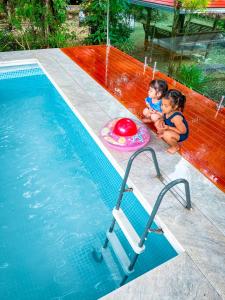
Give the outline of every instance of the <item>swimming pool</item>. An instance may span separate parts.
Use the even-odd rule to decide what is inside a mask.
[[[121,181],[120,176],[81,123],[37,64],[28,64],[21,66],[4,67],[0,69],[0,92],[1,96],[0,107],[0,163],[1,167],[0,178],[1,189],[0,210],[0,299],[96,299],[117,288],[123,274],[109,249],[106,254],[105,259],[100,265],[94,261],[91,254],[92,248],[101,246],[112,218],[111,212],[116,202]],[[146,250],[139,258],[130,280],[163,263],[178,254],[163,235],[150,235],[146,245]],[[123,203],[123,209],[140,235],[149,216],[132,193],[127,193]],[[133,253],[117,227],[118,233],[128,253]]]

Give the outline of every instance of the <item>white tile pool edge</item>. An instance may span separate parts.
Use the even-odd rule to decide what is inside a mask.
[[[38,64],[41,68],[40,61],[39,63],[38,59],[27,59],[23,60],[16,60],[8,61],[0,62],[0,67],[18,66],[21,65]],[[43,71],[43,68],[42,69]]]
[[[124,177],[124,171],[117,161],[111,154],[108,149],[103,143],[99,137],[92,129],[71,102],[69,98],[65,94],[62,89],[58,86],[50,74],[47,72],[38,59],[24,59],[26,60],[20,59],[22,60],[14,60],[10,61],[0,62],[0,66],[16,66],[36,63],[41,68],[43,72],[50,81],[66,103],[79,120],[90,135],[104,154],[122,178]],[[154,220],[156,224],[163,229],[164,234],[167,239],[173,247],[178,254],[178,255],[186,251],[167,227],[157,215]],[[152,207],[143,196],[132,180],[128,178],[127,184],[133,187],[133,192],[137,199],[141,204],[149,215],[152,211]]]

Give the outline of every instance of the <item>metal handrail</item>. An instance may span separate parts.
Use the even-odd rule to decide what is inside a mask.
[[[120,189],[120,193],[117,201],[116,208],[118,210],[121,204],[123,193],[124,193],[127,181],[130,171],[132,164],[134,160],[137,156],[143,152],[151,152],[152,156],[158,179],[159,178],[161,178],[161,175],[157,159],[154,149],[150,147],[146,147],[146,148],[141,149],[132,154],[132,155],[129,160],[127,165],[126,170],[122,184]]]
[[[161,203],[166,193],[172,188],[176,185],[182,183],[185,185],[186,200],[187,204],[186,203],[186,208],[190,210],[192,208],[190,196],[190,190],[188,181],[185,179],[176,179],[165,186],[161,191],[158,196],[154,206],[151,213],[150,217],[143,234],[138,245],[140,246],[138,247],[142,247],[147,239],[148,234],[151,232],[151,226],[153,222]],[[139,254],[135,254],[133,258],[129,267],[129,271],[132,271],[137,260]],[[125,275],[121,283],[121,285],[123,285],[128,277],[129,276]]]
[[[152,156],[158,179],[159,178],[161,178],[161,175],[157,159],[154,149],[150,147],[146,147],[138,150],[134,153],[133,153],[128,162],[125,173],[123,181],[121,186],[120,191],[115,209],[119,210],[122,200],[124,192],[126,191],[126,185],[127,181],[130,171],[132,164],[134,160],[137,156],[143,152],[151,152]],[[109,229],[110,234],[113,231],[116,221],[114,217],[113,217],[111,225]],[[104,243],[103,248],[106,248],[108,244],[108,239],[106,236],[106,239]]]
[[[142,247],[147,236],[150,228],[156,215],[163,198],[164,198],[165,194],[173,187],[178,184],[183,183],[185,186],[186,201],[187,203],[186,208],[190,210],[192,208],[190,196],[190,190],[188,181],[185,179],[176,179],[168,184],[163,188],[158,196],[154,206],[149,220],[146,226],[146,229],[140,240],[139,245],[139,247]]]
[[[190,196],[190,190],[188,181],[185,179],[176,179],[165,186],[161,191],[158,196],[151,213],[150,217],[143,233],[138,244],[141,249],[147,239],[148,234],[151,232],[155,232],[157,233],[162,232],[162,229],[151,229],[154,219],[157,213],[161,203],[166,193],[176,185],[182,183],[185,185],[186,201],[186,208],[190,210],[192,208]],[[158,178],[161,179],[161,175],[158,163],[154,149],[150,147],[146,147],[137,151],[133,153],[128,162],[125,173],[123,181],[121,185],[120,191],[115,209],[119,210],[122,200],[124,192],[131,191],[134,189],[130,188],[126,189],[127,180],[131,169],[132,164],[134,160],[140,153],[149,151],[152,155],[152,157]],[[129,271],[132,271],[139,255],[139,254],[135,253],[130,263],[129,268],[128,266]],[[93,255],[96,260],[100,262],[103,258],[102,253],[97,253],[94,248]],[[113,217],[111,225],[109,229],[110,234],[113,231],[116,221],[115,217]],[[107,247],[109,240],[107,236],[106,238],[103,247],[104,250]],[[122,285],[127,281],[128,275],[126,274],[123,279],[120,285]]]

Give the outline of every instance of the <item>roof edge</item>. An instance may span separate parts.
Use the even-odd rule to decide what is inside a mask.
[[[166,10],[173,11],[175,7],[167,5],[159,4],[153,2],[149,2],[144,0],[128,0],[130,3],[142,6],[147,7],[153,8]],[[225,6],[224,8],[212,7],[208,7],[210,8],[206,8],[203,10],[197,10],[193,11],[182,9],[180,11],[181,14],[189,13],[191,13],[189,12],[198,14],[205,13],[209,13],[224,14],[225,12]]]
[[[163,5],[151,2],[146,2],[142,0],[128,0],[130,3],[146,7],[155,8],[160,8],[164,10],[168,10],[173,11],[174,7],[170,6]]]

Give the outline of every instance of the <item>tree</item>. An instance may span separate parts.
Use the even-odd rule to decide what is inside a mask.
[[[209,2],[209,0],[176,0],[174,2],[174,16],[172,29],[171,42],[171,48],[169,60],[168,73],[169,76],[173,76],[174,72],[176,72],[175,65],[174,67],[175,54],[175,50],[177,46],[176,43],[176,38],[178,34],[182,33],[183,37],[183,41],[185,44],[185,37],[189,30],[190,25],[193,14],[193,13],[197,11],[202,12],[207,6]],[[183,49],[180,58],[180,63],[181,63],[183,55]],[[181,13],[181,9],[182,11],[183,9],[182,14]]]
[[[208,0],[179,0],[178,2],[180,3],[181,7],[192,12],[196,10],[201,10],[206,8],[210,1]]]
[[[11,42],[11,49],[30,49],[52,47],[57,47],[64,44],[69,35],[63,26],[66,20],[67,14],[66,8],[67,0],[2,0],[1,6],[1,10],[5,15],[5,20],[8,25],[5,30],[4,36],[8,36],[7,43]]]
[[[189,26],[194,12],[198,11],[199,12],[203,12],[207,7],[209,3],[209,0],[181,0],[179,1],[180,3],[182,8],[185,9],[186,13],[186,14],[188,17],[185,23],[185,32],[188,32],[189,30]]]
[[[129,16],[130,9],[129,5],[126,0],[84,0],[82,8],[85,14],[85,24],[89,26],[89,35],[85,42],[88,44],[105,44],[107,36],[106,37],[107,23],[107,6],[109,1],[110,10],[109,19],[109,36],[112,44],[119,47],[126,43],[129,38],[131,31],[129,23],[130,19],[129,20],[130,14]]]
[[[159,11],[160,10],[149,7],[144,7],[136,5],[133,5],[132,7],[132,11],[135,16],[135,18],[138,22],[142,23],[145,34],[144,46],[144,50],[147,51],[150,44],[149,38],[150,39],[152,40],[154,35],[154,23],[159,20],[162,19],[162,13],[161,15]],[[165,19],[165,14],[164,17]]]

